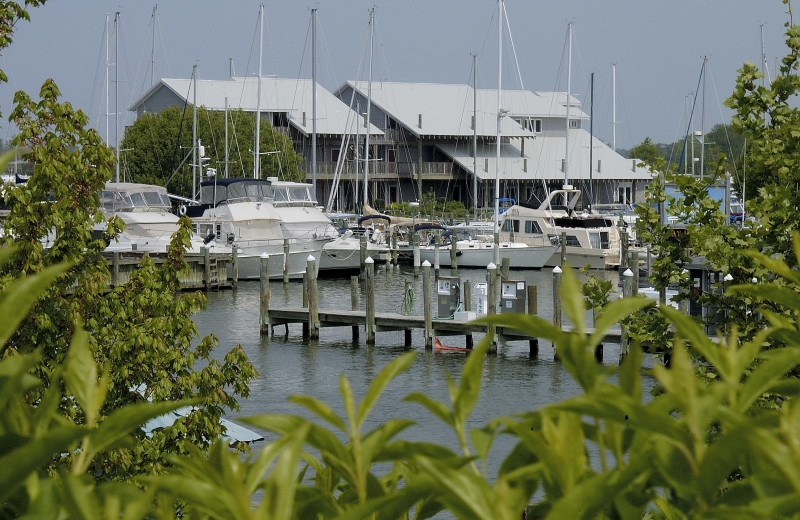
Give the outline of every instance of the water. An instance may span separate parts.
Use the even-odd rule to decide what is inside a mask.
[[[321,328],[319,341],[303,340],[301,325],[279,326],[272,337],[261,337],[259,333],[260,282],[240,282],[238,290],[208,293],[208,309],[195,317],[202,336],[214,332],[220,339],[219,351],[224,353],[239,342],[260,374],[251,385],[251,396],[241,402],[241,410],[230,418],[268,413],[284,413],[313,417],[308,411],[287,401],[288,396],[299,394],[308,395],[324,401],[344,418],[344,410],[339,392],[339,376],[343,373],[349,380],[358,402],[377,373],[400,354],[412,350],[418,353],[411,367],[389,385],[371,413],[364,431],[368,431],[392,418],[409,418],[417,422],[401,436],[406,439],[436,442],[457,451],[458,447],[454,433],[438,419],[418,404],[403,402],[402,398],[412,392],[423,392],[435,400],[448,402],[446,373],[457,381],[465,359],[464,353],[437,353],[425,349],[422,330],[412,332],[412,347],[404,347],[404,332],[377,332],[376,346],[365,346],[363,328],[358,342],[353,342],[351,327]],[[552,345],[541,340],[539,355],[531,359],[527,340],[500,344],[496,355],[489,355],[485,361],[480,397],[471,416],[471,427],[481,427],[495,417],[530,411],[580,393],[580,388],[560,363],[554,363]],[[378,265],[376,269],[376,312],[403,312],[404,281],[411,280],[415,296],[414,313],[422,315],[422,274],[415,281],[411,268]],[[540,271],[513,271],[510,278],[538,285],[538,314],[549,321],[552,311],[552,271],[547,269]],[[318,284],[320,309],[350,309],[350,278],[342,279],[321,279]],[[302,283],[271,282],[271,306],[300,306]],[[500,464],[513,446],[514,438],[498,435],[488,464],[489,476],[495,475]],[[463,284],[485,281],[485,270],[459,270]],[[619,354],[618,345],[606,345],[603,363],[616,364]],[[442,337],[444,344],[464,347],[464,337]],[[617,272],[597,272],[602,276],[617,281]],[[442,275],[450,275],[449,270],[442,270]],[[360,302],[363,310],[363,293]]]

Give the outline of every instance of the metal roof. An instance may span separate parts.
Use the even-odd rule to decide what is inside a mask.
[[[481,137],[491,137],[497,134],[497,91],[492,89],[477,89],[477,96],[470,85],[460,84],[416,83],[373,81],[371,89],[371,102],[415,135],[430,137],[464,137],[473,135],[472,120],[474,105],[477,105],[477,134]],[[509,111],[502,121],[501,132],[503,136],[524,137],[534,137],[533,133],[522,128],[513,118],[535,117],[540,118],[564,118],[566,114],[566,93],[552,92],[535,92],[520,90],[503,90],[501,94],[501,109]],[[346,85],[337,89],[336,94],[340,95],[346,87],[354,88],[362,96],[367,97],[368,83],[364,81],[348,81]],[[589,117],[577,108],[581,104],[571,95],[571,119],[584,119]]]
[[[501,180],[563,180],[565,175],[561,165],[565,155],[565,141],[563,132],[554,132],[550,134],[540,134],[534,139],[526,139],[523,154],[519,139],[504,140],[502,145],[499,176]],[[597,138],[593,138],[592,161],[593,165],[592,180],[651,180],[652,176],[649,170],[635,165],[640,161],[623,157]],[[589,132],[582,129],[572,129],[570,133],[570,141],[569,180],[589,180]],[[492,143],[483,145],[479,143],[477,155],[477,176],[483,180],[495,180],[496,164],[496,146]],[[473,171],[472,142],[464,140],[459,144],[443,144],[437,146],[469,173]]]
[[[289,118],[289,124],[305,135],[311,135],[313,122],[312,117],[313,108],[312,79],[261,78],[260,112],[286,113]],[[229,109],[241,109],[247,112],[255,112],[258,105],[258,77],[235,77],[225,80],[197,80],[197,104],[211,110],[224,111],[226,97]],[[327,90],[317,83],[317,134],[340,135],[348,132],[358,115]],[[177,97],[191,103],[194,99],[194,81],[190,79],[163,78],[128,109],[134,111],[161,88],[165,87],[172,91]],[[370,135],[384,135],[380,129],[371,124]]]

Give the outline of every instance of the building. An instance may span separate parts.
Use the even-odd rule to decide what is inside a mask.
[[[317,85],[317,198],[329,203],[330,209],[344,210],[356,207],[363,196],[363,171],[368,173],[368,201],[379,207],[384,203],[419,200],[421,194],[434,193],[437,197],[464,202],[465,206],[493,207],[495,175],[500,178],[500,196],[523,200],[542,200],[549,189],[559,188],[566,182],[584,190],[584,203],[640,202],[645,185],[652,179],[650,171],[621,156],[586,130],[589,119],[574,96],[570,98],[569,153],[566,161],[566,93],[512,90],[502,91],[500,164],[497,168],[497,90],[477,89],[465,84],[445,84],[349,81],[332,93]],[[258,78],[232,78],[228,80],[201,80],[197,82],[197,104],[220,111],[226,106],[254,112],[259,105],[263,116],[277,129],[289,136],[306,161],[307,180],[311,181],[312,80],[261,78],[261,103],[257,104]],[[192,80],[163,79],[130,108],[138,113],[158,111],[169,105],[182,105],[195,99]],[[367,111],[370,119],[368,160],[364,160]]]

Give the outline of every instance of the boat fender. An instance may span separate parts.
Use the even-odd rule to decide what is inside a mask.
[[[180,216],[185,216],[187,212],[187,209],[185,205],[181,204],[178,209],[178,212]]]

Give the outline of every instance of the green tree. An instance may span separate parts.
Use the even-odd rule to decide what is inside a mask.
[[[127,129],[120,148],[127,150],[121,158],[126,181],[159,184],[180,195],[190,197],[192,182],[192,115],[191,105],[181,110],[174,105],[154,114],[144,113]],[[305,177],[302,167],[302,157],[294,151],[291,141],[287,136],[273,129],[266,120],[262,118],[260,135],[261,167],[260,178],[275,176],[283,180],[302,181]],[[253,149],[255,122],[253,115],[239,110],[229,111],[229,139],[228,143],[229,173],[231,177],[248,177],[253,175]],[[197,134],[205,150],[208,161],[204,161],[204,168],[214,168],[219,176],[225,173],[225,113],[198,107],[197,114],[198,125]]]
[[[665,160],[658,147],[658,146],[653,143],[650,137],[646,137],[644,141],[630,150],[628,154],[630,158],[638,159],[654,170],[662,170],[665,164]]]

